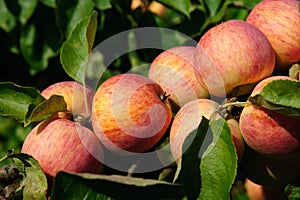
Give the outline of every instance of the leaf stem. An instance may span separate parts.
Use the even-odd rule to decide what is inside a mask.
[[[2,162],[8,158],[9,158],[9,155],[8,154],[4,156],[5,157],[0,158],[0,162]]]

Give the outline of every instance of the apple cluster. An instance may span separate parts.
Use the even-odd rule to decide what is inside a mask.
[[[32,130],[24,141],[22,152],[30,154],[37,159],[48,178],[52,181],[58,171],[86,172],[97,173],[103,172],[104,158],[103,149],[114,152],[125,152],[142,153],[150,150],[161,141],[162,137],[169,137],[170,148],[175,162],[179,160],[184,150],[182,145],[189,133],[197,128],[203,118],[214,120],[225,118],[230,129],[238,158],[238,162],[247,179],[261,185],[282,185],[290,182],[300,177],[299,159],[300,149],[300,134],[298,126],[300,120],[248,103],[240,110],[239,114],[232,114],[227,108],[225,116],[220,109],[225,107],[226,103],[256,95],[269,83],[274,80],[283,79],[299,81],[286,75],[288,69],[294,64],[300,61],[300,21],[299,2],[295,0],[265,0],[256,5],[245,21],[239,20],[228,20],[211,28],[203,34],[196,46],[180,46],[165,50],[154,59],[149,68],[148,77],[130,73],[115,75],[103,82],[95,91],[87,86],[72,81],[60,82],[50,86],[41,93],[46,99],[55,94],[63,96],[67,105],[68,111],[56,113],[50,118],[41,122]]]

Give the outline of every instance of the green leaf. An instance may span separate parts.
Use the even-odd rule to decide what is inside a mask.
[[[77,81],[83,82],[85,77],[85,72],[88,59],[89,52],[91,51],[95,36],[97,24],[97,12],[93,12],[91,15],[79,22],[73,31],[72,31],[70,36],[64,43],[61,50],[61,56],[60,54],[61,63],[66,73],[71,77]]]
[[[96,33],[97,29],[97,19],[98,13],[95,11],[93,11],[89,18],[89,20],[86,32],[86,36],[88,43],[88,52],[89,54],[92,50],[94,43]]]
[[[47,68],[48,66],[49,59],[57,55],[59,52],[61,45],[61,36],[55,23],[54,18],[54,14],[52,10],[48,8],[43,8],[37,10],[31,22],[26,24],[26,25],[21,27],[20,44],[20,49],[25,60],[30,66],[30,71],[32,75],[36,74],[38,72]],[[47,22],[47,25],[44,23]]]
[[[210,16],[208,16],[208,18],[203,24],[199,32],[193,35],[193,37],[200,36],[202,35],[204,30],[211,25],[213,25],[220,22],[224,17],[227,11],[229,5],[230,5],[235,2],[231,0],[228,0],[223,3],[215,14],[216,15]]]
[[[30,200],[34,199],[39,200],[46,200],[46,193],[48,185],[47,184],[47,180],[46,176],[43,171],[40,167],[39,163],[32,157],[29,155],[20,153],[16,154],[14,153],[9,155],[9,158],[12,158],[16,163],[18,169],[23,175],[24,176],[20,188],[22,189],[23,197],[24,200]]]
[[[300,109],[300,82],[288,80],[275,80],[266,85],[260,93],[266,100],[274,104]]]
[[[245,6],[250,10],[254,8],[260,1],[261,3],[261,0],[254,0],[248,1],[250,0],[240,0],[244,6]]]
[[[55,0],[39,0],[41,3],[47,6],[52,8],[56,8],[56,5]]]
[[[5,116],[12,117],[18,120],[23,123],[26,128],[30,123],[43,120],[51,116],[53,113],[61,111],[67,111],[67,106],[62,96],[54,95],[47,100],[43,98],[39,91],[34,88],[30,87],[23,87],[10,82],[4,82],[0,84],[0,115]]]
[[[237,170],[237,157],[230,130],[225,120],[223,119],[210,121],[210,128],[212,132],[212,142],[206,150],[203,155],[200,166],[201,173],[201,177],[202,185],[199,198],[202,199],[219,199],[221,200],[230,199],[230,190],[235,178]]]
[[[17,20],[15,16],[11,13],[7,7],[5,0],[0,0],[0,28],[7,32],[7,33],[11,31],[15,28],[17,24]]]
[[[24,124],[25,127],[29,125],[30,123],[44,120],[44,119],[48,118],[53,114],[57,112],[63,111],[67,111],[67,105],[62,96],[56,95],[52,95],[50,98],[44,101],[40,104],[37,106],[33,108],[32,112],[28,112]]]
[[[113,175],[107,175],[89,174],[85,173],[79,174],[64,172],[59,172],[56,177],[55,182],[53,193],[51,199],[55,200],[58,199],[70,200],[93,199],[181,199],[183,196],[183,189],[181,185],[168,183],[166,182],[149,179],[136,178],[127,176]]]
[[[216,14],[218,9],[220,6],[222,2],[222,0],[205,0],[205,4],[206,4],[209,10],[210,16],[212,17]]]
[[[20,10],[19,16],[19,20],[22,25],[26,24],[27,22],[34,12],[37,6],[38,2],[38,0],[25,1],[23,0],[18,0],[18,6]]]
[[[164,5],[173,9],[183,14],[188,18],[190,18],[190,0],[157,0],[157,2],[164,4]]]
[[[292,117],[300,118],[300,113],[299,109],[296,109],[279,105],[271,103],[271,102],[265,100],[265,98],[259,94],[249,98],[248,101],[255,105],[257,105],[267,109],[270,110],[284,114],[289,116]]]
[[[55,11],[56,11],[56,17],[59,28],[66,38],[68,38],[71,33],[71,32],[79,22],[88,16],[92,11],[94,7],[94,3],[93,0],[83,0],[85,1],[79,0],[67,0],[69,1],[61,0],[56,0],[56,4],[57,8]]]
[[[249,98],[249,101],[254,104],[257,105],[261,106],[267,109],[275,111],[292,117],[296,117],[300,118],[300,82],[288,80],[274,80],[266,85],[260,93],[254,96]]]
[[[28,87],[22,87],[10,82],[2,82],[4,83],[0,83],[0,114],[3,116],[7,116],[12,117],[22,122],[24,122],[26,116],[29,111],[30,106],[34,107],[38,105],[44,101],[45,100],[41,95],[39,91],[34,88]]]
[[[201,185],[201,179],[200,168],[199,168],[201,160],[199,156],[199,152],[201,148],[206,148],[203,144],[208,129],[208,125],[209,121],[205,118],[202,118],[201,122],[198,128],[189,134],[185,140],[182,148],[182,152],[184,152],[179,161],[176,173],[174,179],[174,183],[181,184],[184,186],[186,196],[191,199],[195,199],[199,196]]]
[[[291,185],[287,185],[284,192],[289,200],[296,200],[300,199],[300,187],[295,186]]]
[[[110,2],[110,0],[94,0],[95,5],[98,9],[102,11],[108,9],[112,8],[112,6]]]

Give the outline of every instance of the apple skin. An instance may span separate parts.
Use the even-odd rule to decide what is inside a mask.
[[[221,117],[216,111],[218,112],[219,104],[209,99],[197,99],[192,101],[191,101],[183,106],[177,113],[174,118],[170,130],[170,148],[174,159],[178,162],[183,153],[182,151],[182,147],[186,137],[193,131],[197,129],[201,121],[203,116],[208,119],[217,119]]]
[[[299,32],[300,28],[300,22],[299,1],[295,0],[266,0],[257,4],[249,14],[246,20],[248,22],[260,29],[267,37],[272,45],[276,54],[276,69],[281,70],[287,70],[291,64],[298,62],[300,59],[300,36]]]
[[[235,88],[245,85],[256,83],[272,74],[275,64],[275,53],[270,43],[265,35],[256,27],[244,21],[238,20],[228,20],[208,30],[201,38],[197,45],[194,57],[194,63],[196,76],[200,84],[212,95],[220,97],[225,97],[225,95],[230,95]]]
[[[231,132],[234,145],[236,149],[236,152],[238,157],[238,161],[240,162],[243,156],[245,147],[244,140],[241,133],[238,121],[232,118],[227,120],[226,120]]]
[[[248,105],[244,107],[240,116],[240,127],[242,135],[246,143],[253,149],[258,152],[267,156],[273,157],[280,158],[292,157],[300,154],[300,135],[299,128],[300,120],[295,118],[290,117],[264,108],[256,105]],[[257,94],[269,83],[273,80],[283,79],[297,81],[296,79],[290,77],[284,76],[272,76],[261,81],[254,89],[251,96],[255,96]]]
[[[300,166],[299,168],[300,161],[299,157],[289,158],[284,159],[279,159],[267,157],[261,154],[256,152],[252,149],[247,146],[245,149],[244,155],[242,161],[240,165],[240,169],[244,176],[253,182],[260,185],[265,186],[283,186],[294,181],[298,180],[300,176]]]
[[[187,46],[179,46],[164,51],[156,57],[150,66],[148,75],[150,79],[151,79],[158,83],[166,92],[169,96],[168,100],[175,108],[179,108],[190,101],[195,99],[202,98],[208,98],[209,96],[208,92],[200,85],[194,73],[193,58],[195,47]]]
[[[59,171],[78,172],[78,173],[82,172],[99,173],[102,171],[103,164],[103,153],[101,144],[92,131],[76,123],[66,119],[54,119],[50,118],[41,122],[35,127],[32,130],[27,136],[22,146],[21,152],[33,156],[39,163],[42,169],[45,173],[50,184],[51,185],[54,178]]]
[[[281,186],[264,186],[257,184],[246,178],[244,183],[244,187],[246,191],[246,193],[250,200],[281,200],[282,198],[281,194],[282,195],[284,191],[284,188]]]
[[[87,110],[86,108],[84,96],[84,88],[82,84],[74,81],[61,81],[63,82],[58,82],[51,85],[43,90],[41,93],[42,96],[47,99],[49,98],[53,95],[58,95],[63,96],[65,101],[67,105],[67,110],[73,113],[73,114],[80,115],[84,117],[89,117],[91,114],[92,102],[95,91],[91,88],[86,86],[86,100],[88,108]],[[70,118],[67,113],[58,113],[59,117],[62,118]]]
[[[172,117],[172,113],[169,107],[163,102],[164,92],[160,86],[151,79],[135,74],[119,74],[108,79],[100,85],[95,94],[93,102],[92,125],[95,133],[106,148],[114,152],[121,153],[124,151],[135,152],[137,153],[147,151],[157,143],[162,138],[169,126]]]
[[[183,106],[178,112],[175,116],[170,129],[170,148],[173,156],[177,163],[180,158],[182,154],[182,147],[186,137],[193,131],[197,129],[201,121],[203,116],[204,117],[210,120],[218,120],[222,116],[217,112],[219,108],[219,104],[209,99],[197,99],[192,101],[191,101]],[[232,138],[236,149],[239,161],[241,161],[244,150],[244,142],[239,130],[238,123],[235,119],[230,119],[227,123],[230,129],[232,134]]]

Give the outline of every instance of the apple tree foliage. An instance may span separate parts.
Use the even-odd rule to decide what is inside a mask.
[[[35,123],[47,118],[54,112],[66,110],[66,104],[61,96],[53,96],[47,100],[41,96],[40,91],[52,83],[65,80],[73,80],[84,82],[86,59],[95,45],[116,34],[133,28],[146,27],[162,27],[178,31],[198,41],[202,34],[211,27],[223,21],[230,19],[245,19],[248,13],[259,1],[234,0],[156,0],[166,7],[165,15],[160,16],[148,10],[144,11],[142,7],[131,9],[131,0],[43,0],[21,1],[0,0],[0,33],[1,51],[0,62],[0,137],[2,141],[0,145],[1,166],[12,162],[21,175],[17,180],[10,180],[18,183],[15,192],[16,196],[26,199],[46,199],[47,182],[44,174],[35,160],[28,155],[18,153],[24,139]],[[80,174],[64,172],[59,172],[55,180],[54,188],[51,193],[52,199],[131,199],[135,198],[168,199],[247,199],[243,191],[232,192],[239,177],[237,158],[229,128],[225,120],[210,121],[203,118],[197,130],[190,133],[185,145],[190,138],[194,139],[177,164],[155,172],[128,176],[118,173],[108,175]],[[300,107],[299,82],[283,81],[274,81],[264,88],[261,93],[249,99],[251,103],[298,118],[300,117]],[[116,74],[127,72],[137,64],[149,63],[161,52],[156,49],[141,49],[118,57],[108,66],[102,78],[104,80]],[[294,199],[300,196],[298,184],[287,186],[285,190],[287,198]],[[129,39],[115,42],[129,47],[133,41]],[[200,148],[208,138],[209,142],[201,153]],[[175,45],[183,45],[185,41],[179,39]],[[168,38],[163,38],[161,41],[162,47]],[[6,185],[0,183],[0,192]],[[0,167],[0,180],[4,175]],[[146,0],[143,6],[147,6],[150,2]],[[14,148],[15,152],[5,153]],[[89,78],[93,78],[93,74],[88,74]]]

